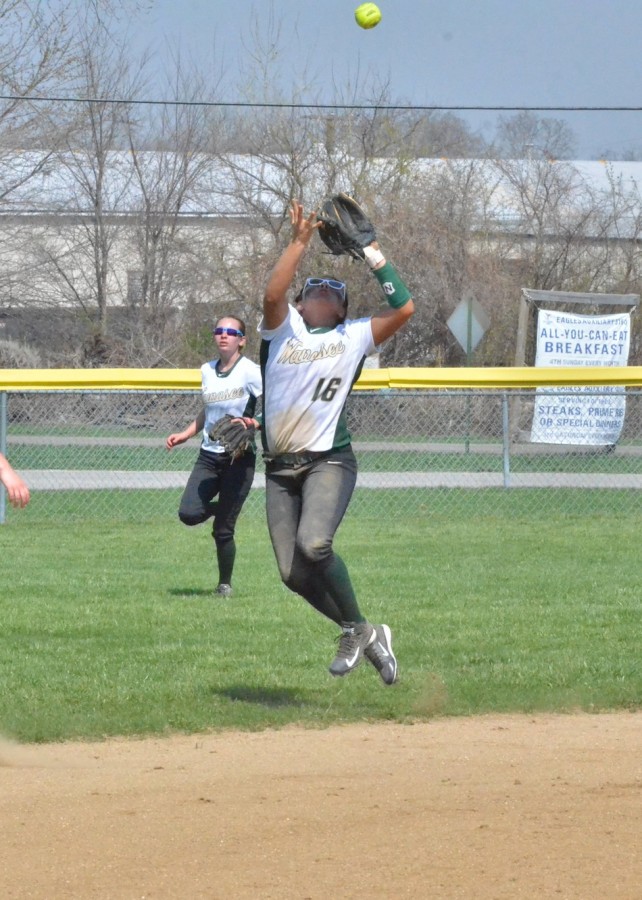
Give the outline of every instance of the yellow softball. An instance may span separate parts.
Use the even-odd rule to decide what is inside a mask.
[[[381,21],[382,15],[380,10],[377,5],[371,2],[367,2],[361,4],[355,11],[355,18],[358,24],[361,28],[368,29],[375,27]]]

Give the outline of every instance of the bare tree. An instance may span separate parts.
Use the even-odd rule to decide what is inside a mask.
[[[408,140],[408,150],[418,157],[463,158],[479,158],[486,155],[487,147],[483,138],[473,132],[464,120],[452,113],[441,113],[434,111],[425,112],[405,112],[404,117],[413,122],[413,128]]]
[[[199,272],[208,262],[200,256],[205,243],[187,223],[190,217],[206,222],[211,199],[208,190],[212,180],[212,134],[220,130],[223,116],[195,102],[214,95],[215,87],[207,87],[201,77],[184,67],[178,56],[174,79],[171,85],[172,95],[183,102],[165,106],[145,124],[132,122],[129,132],[129,150],[134,170],[136,194],[140,198],[133,232],[135,253],[127,299],[131,309],[130,345],[137,345],[140,364],[150,365],[175,353],[177,309],[186,296],[196,300]]]
[[[498,160],[495,165],[505,184],[506,206],[513,212],[514,220],[502,243],[503,251],[521,259],[523,271],[529,272],[529,286],[541,289],[561,288],[591,290],[590,283],[594,281],[586,251],[587,242],[604,236],[609,226],[608,218],[604,219],[598,198],[591,193],[578,171],[571,164],[544,160]],[[582,281],[583,288],[576,286]]]
[[[84,102],[73,105],[69,115],[64,142],[55,155],[57,177],[61,182],[63,190],[56,212],[58,227],[50,230],[37,244],[38,264],[49,280],[49,297],[53,303],[76,306],[86,319],[90,332],[84,362],[90,365],[108,360],[108,314],[118,288],[114,268],[113,252],[132,202],[133,169],[126,150],[132,102],[144,81],[145,59],[134,75],[122,47],[111,41],[100,23],[92,22],[81,43],[75,86],[76,95]]]
[[[73,69],[75,59],[73,34],[70,28],[70,4],[59,4],[55,10],[35,0],[13,0],[0,4],[0,87],[3,98],[0,102],[0,199],[6,216],[13,213],[17,216],[36,206],[42,187],[42,179],[49,169],[52,155],[60,138],[59,124],[54,127],[53,103],[39,100],[64,83]],[[10,218],[7,228],[0,231],[0,306],[17,306],[23,301],[22,286],[24,272],[21,264],[22,254],[15,244],[21,244],[24,251],[28,236],[22,236]]]
[[[111,14],[139,6],[134,0],[90,0],[83,12],[73,0],[62,0],[49,4],[34,0],[7,0],[0,5],[0,87],[3,98],[0,102],[0,199],[6,204],[13,192],[22,191],[17,201],[24,203],[28,196],[24,190],[31,177],[42,171],[66,128],[66,114],[60,114],[60,104],[47,98],[59,95],[74,85],[86,51],[85,28],[92,14],[96,25],[108,9]],[[15,153],[16,148],[32,151],[20,166],[17,161],[21,156]]]
[[[537,116],[529,111],[522,111],[511,117],[500,117],[496,131],[496,140],[490,154],[506,158],[519,159],[571,159],[575,152],[576,140],[572,130],[563,120]]]
[[[52,246],[45,239],[49,229],[39,228],[30,217],[34,211],[48,208],[50,213],[60,195],[59,162],[61,152],[69,143],[77,107],[48,98],[73,95],[84,68],[87,46],[86,29],[91,21],[96,27],[104,16],[133,11],[140,5],[134,0],[91,0],[83,5],[70,0],[42,3],[37,0],[10,0],[0,5],[0,85],[4,99],[0,103],[0,201],[3,207],[3,226],[0,230],[0,306],[20,307],[32,303],[41,304],[56,294],[48,276],[52,270]],[[76,245],[64,235],[53,257],[57,261],[67,255],[67,279],[61,272],[62,295],[79,292],[69,272],[78,261],[70,265],[69,255]]]

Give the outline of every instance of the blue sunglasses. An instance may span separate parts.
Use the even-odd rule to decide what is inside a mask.
[[[306,280],[304,287],[302,296],[304,298],[310,290],[320,287],[326,286],[340,295],[345,302],[346,294],[346,283],[332,279],[311,277]]]
[[[226,335],[234,337],[243,337],[245,336],[243,332],[233,328],[217,327],[213,330],[213,334],[217,336]]]

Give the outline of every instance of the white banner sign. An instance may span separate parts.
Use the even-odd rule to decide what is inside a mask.
[[[620,386],[604,387],[537,388],[531,438],[532,442],[584,445],[614,445],[620,437],[625,415],[625,388]],[[539,310],[537,324],[536,366],[546,367],[607,366],[627,366],[630,343],[630,313],[624,313],[605,316],[582,316],[548,310]]]

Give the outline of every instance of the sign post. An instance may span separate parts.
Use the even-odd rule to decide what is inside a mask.
[[[457,306],[447,321],[447,325],[466,354],[466,365],[470,367],[473,352],[483,337],[490,324],[490,319],[481,305],[472,297],[471,293],[467,292]],[[471,412],[470,405],[470,394],[467,399],[465,453],[469,453],[469,439]]]

